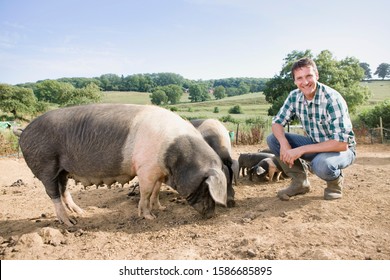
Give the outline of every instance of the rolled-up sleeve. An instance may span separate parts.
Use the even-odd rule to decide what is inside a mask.
[[[295,110],[293,105],[296,100],[296,95],[295,97],[294,92],[291,92],[286,99],[283,105],[280,109],[276,116],[274,116],[272,120],[272,124],[276,123],[281,125],[284,126],[288,123],[295,114]]]

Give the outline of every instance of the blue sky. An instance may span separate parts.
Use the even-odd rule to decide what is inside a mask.
[[[24,0],[0,0],[0,83],[13,84],[65,77],[94,77],[109,73],[126,76],[141,73],[173,72],[189,79],[213,79],[233,77],[272,77],[280,72],[285,57],[294,50],[303,51],[310,48],[316,56],[322,50],[330,50],[337,60],[352,56],[369,64],[373,74],[380,63],[390,63],[390,0],[357,1],[329,0],[318,1],[262,0],[126,0]]]

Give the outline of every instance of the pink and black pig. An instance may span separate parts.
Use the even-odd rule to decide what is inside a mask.
[[[257,164],[251,168],[249,172],[251,181],[253,180],[252,178],[253,174],[255,174],[260,177],[263,177],[268,176],[268,182],[272,182],[275,175],[278,182],[280,178],[283,172],[283,171],[280,165],[275,156],[271,156],[273,157],[265,158],[262,160]]]
[[[227,184],[222,161],[215,151],[208,145],[199,132],[189,123],[171,111],[156,106],[144,105],[124,105],[96,104],[52,110],[34,119],[21,133],[19,142],[25,161],[33,173],[43,184],[48,195],[54,204],[57,218],[68,226],[77,223],[73,218],[69,217],[64,205],[71,211],[82,214],[83,210],[76,205],[66,187],[68,178],[72,178],[86,186],[94,184],[110,184],[117,182],[125,184],[138,175],[140,189],[140,199],[138,207],[139,216],[149,219],[155,218],[152,209],[162,209],[159,200],[159,192],[162,183],[167,183],[181,195],[205,218],[214,216],[216,203],[226,206],[227,196]]]
[[[235,206],[234,195],[235,193],[232,184],[234,177],[237,186],[237,180],[236,175],[238,172],[238,161],[232,159],[232,153],[231,142],[228,130],[226,128],[221,122],[215,119],[194,119],[190,121],[193,126],[197,128],[205,140],[213,149],[217,153],[221,159],[224,165],[224,171],[227,181],[227,206],[231,207]]]

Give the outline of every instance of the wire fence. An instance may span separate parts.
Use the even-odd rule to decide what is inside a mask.
[[[357,139],[358,145],[359,143],[366,144],[389,144],[390,142],[390,130],[386,128],[382,127],[371,128],[363,126],[364,127],[355,128],[354,131]]]
[[[369,133],[367,136],[368,139],[369,137],[369,141],[371,144],[380,143],[384,144],[386,143],[390,143],[390,130],[385,128],[371,128],[370,130],[369,128]]]

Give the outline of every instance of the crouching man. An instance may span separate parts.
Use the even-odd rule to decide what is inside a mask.
[[[308,169],[326,182],[327,186],[324,192],[324,199],[329,200],[342,198],[343,180],[342,170],[352,164],[356,158],[355,149],[356,143],[347,105],[342,96],[335,90],[323,84],[318,82],[319,74],[315,62],[308,58],[302,58],[293,64],[291,73],[297,89],[291,91],[277,115],[273,118],[272,127],[272,134],[267,137],[268,146],[276,156],[284,171],[292,180],[288,187],[279,191],[277,195],[281,200],[287,200],[293,196],[309,192],[310,186],[307,175]],[[306,134],[302,135],[284,132],[284,127],[295,115],[300,121]]]

